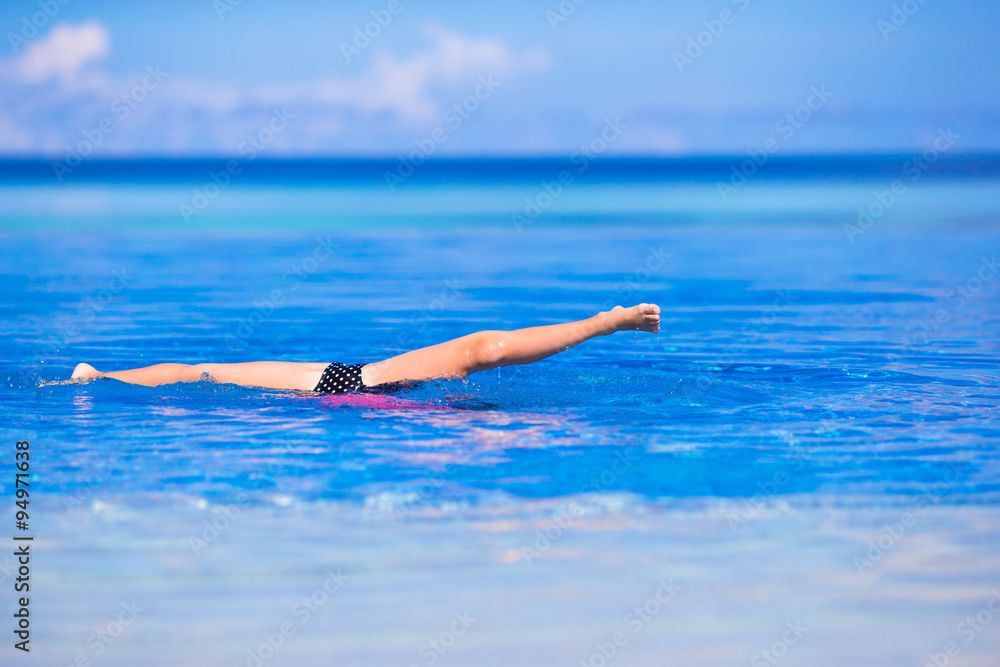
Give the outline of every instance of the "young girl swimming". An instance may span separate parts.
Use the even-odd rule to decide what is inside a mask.
[[[81,381],[92,378],[107,377],[130,383],[148,386],[205,380],[262,388],[312,391],[337,394],[363,392],[379,385],[439,378],[464,378],[471,373],[511,365],[532,363],[573,347],[594,337],[624,330],[659,331],[660,307],[654,304],[642,304],[628,308],[620,306],[581,321],[507,331],[482,331],[432,346],[411,351],[374,363],[348,365],[338,362],[291,362],[269,361],[223,364],[207,363],[194,365],[166,363],[141,368],[101,373],[86,363],[78,364],[70,381]]]

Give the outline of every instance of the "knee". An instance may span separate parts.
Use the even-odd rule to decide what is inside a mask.
[[[483,331],[471,335],[469,350],[469,355],[471,359],[473,370],[484,370],[502,366],[508,352],[505,331]]]

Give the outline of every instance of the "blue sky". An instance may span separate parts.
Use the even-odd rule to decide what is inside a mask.
[[[609,118],[623,127],[606,152],[621,155],[741,154],[769,144],[781,153],[910,152],[929,146],[940,128],[952,127],[960,151],[1000,151],[999,3],[982,1],[858,0],[818,3],[784,0],[713,0],[706,2],[514,1],[478,4],[427,0],[382,0],[353,3],[246,0],[179,0],[169,3],[85,2],[78,0],[5,1],[0,7],[0,155],[62,156],[75,145],[96,155],[237,155],[252,136],[268,156],[400,156],[421,145],[436,155],[566,155],[600,135]],[[353,43],[366,23],[374,38]],[[376,32],[372,11],[384,19]]]

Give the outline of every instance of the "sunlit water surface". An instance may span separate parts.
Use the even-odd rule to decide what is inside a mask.
[[[872,195],[864,186],[770,185],[729,208],[707,203],[710,189],[582,187],[519,231],[511,221],[526,189],[502,188],[483,203],[475,190],[443,187],[409,195],[421,218],[414,220],[364,192],[231,190],[196,224],[179,224],[174,208],[184,191],[127,186],[82,188],[72,196],[101,205],[68,212],[64,192],[9,187],[2,253],[2,421],[6,440],[32,441],[36,656],[61,666],[83,657],[101,665],[492,664],[754,664],[769,649],[786,664],[922,665],[956,641],[955,665],[987,665],[1000,653],[1000,616],[970,634],[959,627],[966,616],[1000,605],[1000,414],[1000,281],[997,188],[988,183],[927,186],[851,242],[843,227]],[[584,318],[613,304],[645,301],[664,308],[660,334],[617,333],[538,363],[412,386],[377,404],[203,382],[146,389],[106,379],[82,385],[50,385],[84,360],[105,371],[156,363],[263,360],[368,362],[482,329],[508,329]],[[252,201],[257,223],[239,226],[240,202]],[[6,498],[13,496],[12,472],[0,480]],[[139,612],[120,627],[122,603]]]

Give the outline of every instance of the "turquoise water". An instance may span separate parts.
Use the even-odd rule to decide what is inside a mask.
[[[567,189],[526,226],[511,219],[543,190],[540,183],[416,185],[391,195],[371,184],[331,186],[288,183],[228,188],[188,223],[178,212],[191,187],[170,183],[2,186],[2,419],[6,442],[29,437],[33,447],[37,652],[60,666],[82,655],[98,664],[579,664],[753,664],[768,649],[785,664],[923,664],[951,640],[960,642],[962,664],[987,664],[1000,648],[1000,621],[984,625],[967,643],[957,624],[986,606],[999,583],[1000,308],[1000,199],[996,181],[953,178],[919,182],[861,233],[844,230],[886,185],[872,179],[752,183],[724,203],[713,182],[583,183]],[[384,410],[302,394],[202,383],[145,389],[107,380],[81,385],[46,385],[83,360],[108,370],[163,362],[277,360],[366,362],[482,329],[506,329],[580,319],[609,306],[643,301],[664,308],[660,334],[617,333],[535,364],[417,385]],[[133,602],[142,609],[111,642],[93,638]]]

